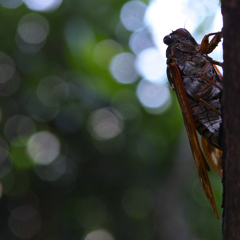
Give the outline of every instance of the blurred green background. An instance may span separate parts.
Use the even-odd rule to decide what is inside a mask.
[[[141,52],[154,46],[149,29],[142,21],[149,2],[114,0],[83,1],[75,0],[56,1],[12,0],[0,0],[0,122],[1,126],[0,145],[0,240],[22,239],[51,240],[146,240],[150,239],[157,240],[195,240],[221,239],[221,223],[216,219],[201,187],[185,131],[180,110],[175,95],[166,83],[155,83],[141,77],[141,67],[135,67]],[[220,212],[222,190],[220,178],[211,170],[210,176],[216,200]]]

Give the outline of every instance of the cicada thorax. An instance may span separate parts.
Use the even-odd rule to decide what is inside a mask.
[[[221,80],[213,65],[205,54],[201,54],[196,51],[196,45],[191,44],[183,42],[181,42],[174,45],[170,45],[167,51],[167,54],[171,53],[171,57],[167,60],[169,61],[173,60],[175,61],[181,75],[182,81],[186,92],[196,128],[200,135],[201,135],[210,143],[214,146],[220,149],[220,140],[219,135],[220,125],[222,120],[220,114],[215,113],[217,112],[220,113],[221,109],[220,108]],[[208,79],[215,83],[217,86],[210,84],[201,77],[202,74]],[[168,73],[168,78],[171,85],[173,85],[171,77],[171,74]],[[199,94],[201,95],[201,99],[206,103],[199,101]],[[209,106],[210,105],[217,111],[213,111]]]

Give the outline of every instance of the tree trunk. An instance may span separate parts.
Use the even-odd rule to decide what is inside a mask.
[[[224,61],[223,68],[224,72],[223,85],[224,89],[222,99],[222,116],[223,120],[222,129],[223,163],[223,240],[240,240],[240,0],[222,0],[223,28],[223,36],[224,40],[223,45],[223,55]]]

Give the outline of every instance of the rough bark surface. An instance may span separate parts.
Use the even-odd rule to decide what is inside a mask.
[[[223,122],[222,127],[222,141],[224,155],[223,158],[223,216],[223,240],[240,240],[240,0],[222,0],[222,10],[224,27],[223,28],[223,36],[224,40],[223,44],[224,54],[224,63],[223,67],[224,71],[224,77],[222,103]]]

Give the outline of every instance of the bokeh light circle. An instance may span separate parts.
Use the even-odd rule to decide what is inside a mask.
[[[60,143],[58,139],[52,134],[50,132],[44,131],[43,132],[39,132],[34,134],[29,140],[27,144],[27,149],[28,153],[36,164],[45,165],[50,163],[59,155],[60,149]]]
[[[166,61],[163,55],[155,48],[147,48],[140,53],[137,58],[136,64],[136,68],[138,72],[140,75],[148,80],[156,82],[166,82]]]
[[[15,62],[12,60],[13,59],[4,53],[0,52],[0,95],[5,96],[13,94],[18,88],[20,84],[20,78],[17,72],[15,66]]]
[[[120,53],[113,58],[110,67],[110,71],[113,76],[117,82],[125,84],[129,84],[134,82],[138,79],[138,75],[135,68],[135,57],[133,54],[129,53]]]
[[[132,33],[132,34],[129,41],[129,45],[131,49],[135,54],[139,54],[142,51],[148,48],[152,48],[153,47],[153,43],[149,32],[146,30],[141,30],[143,31],[139,31]]]
[[[37,11],[50,11],[54,10],[59,7],[62,2],[62,0],[24,0],[25,3],[29,9]]]
[[[144,27],[144,17],[147,6],[144,2],[140,1],[130,1],[126,3],[123,5],[120,15],[121,20],[126,29],[130,31],[134,31],[136,30]]]
[[[12,78],[15,72],[15,68],[14,67],[7,64],[1,64],[0,67],[0,84],[7,82],[10,78]]]
[[[12,117],[7,120],[4,126],[4,131],[3,131],[5,136],[11,144],[16,145],[21,145],[21,144],[25,145],[26,138],[30,136],[34,133],[36,128],[35,125],[34,121],[30,118],[26,116],[22,115],[17,115]],[[20,139],[20,143],[19,141]]]
[[[96,229],[98,230],[94,230],[88,233],[84,239],[85,240],[115,240],[111,233],[103,229]]]
[[[170,95],[169,88],[164,84],[159,84],[151,82],[145,80],[141,80],[138,85],[137,90],[137,96],[143,106],[149,108],[159,108],[164,106],[169,100],[170,102]]]
[[[88,125],[90,132],[95,139],[100,140],[107,140],[111,139],[115,137],[121,133],[123,129],[123,118],[121,114],[117,111],[109,108],[102,108],[92,113],[89,119]]]
[[[44,41],[49,33],[49,24],[45,17],[39,14],[35,13],[31,13],[22,17],[19,23],[18,28],[18,33],[22,40],[27,43],[30,44],[38,44]]]
[[[7,8],[12,9],[16,8],[21,5],[23,1],[21,0],[0,0],[0,4],[4,7]]]
[[[41,179],[47,181],[54,181],[58,179],[65,173],[66,169],[66,162],[64,157],[60,155],[58,157],[53,160],[50,164],[46,165],[35,165],[34,168],[35,172],[40,178]]]

